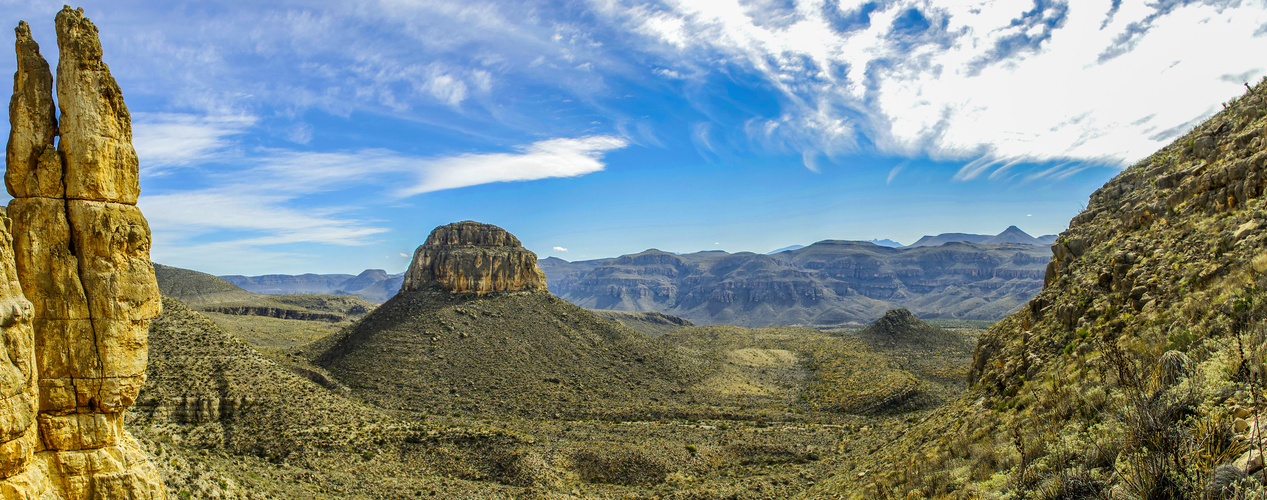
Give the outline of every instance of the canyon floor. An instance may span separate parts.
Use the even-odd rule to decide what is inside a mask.
[[[150,377],[128,424],[165,474],[173,498],[771,498],[850,496],[814,487],[837,474],[874,474],[864,458],[900,437],[911,424],[926,419],[943,402],[960,394],[979,330],[964,328],[939,329],[896,311],[866,330],[821,330],[791,327],[752,329],[728,326],[696,326],[659,316],[617,315],[623,324],[606,319],[541,292],[447,299],[420,294],[406,307],[389,303],[380,307],[415,312],[423,301],[430,310],[418,324],[388,321],[390,309],[372,318],[296,319],[202,311],[169,297],[151,332]],[[402,350],[431,357],[393,361],[383,346],[359,341],[355,357],[380,361],[382,366],[440,363],[449,368],[417,373],[420,384],[367,380],[357,370],[322,366],[321,355],[369,325],[376,331],[415,332],[418,344]],[[533,325],[534,343],[554,350],[545,357],[575,357],[552,369],[550,359],[496,357],[478,347],[492,320],[512,332],[517,311],[559,322],[558,331],[600,331],[607,335],[591,352],[568,354],[578,339],[550,337],[551,329]],[[488,348],[508,353],[520,350],[503,339],[488,338]],[[187,291],[175,293],[207,309],[223,310]],[[600,350],[608,344],[622,346],[618,354]],[[335,307],[310,301],[310,310]],[[246,312],[284,315],[257,307]]]

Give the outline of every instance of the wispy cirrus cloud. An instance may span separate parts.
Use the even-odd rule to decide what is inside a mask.
[[[236,188],[219,188],[173,194],[143,196],[139,203],[154,230],[178,235],[201,236],[215,231],[228,230],[240,233],[233,241],[246,246],[262,246],[295,243],[317,243],[339,245],[364,245],[369,236],[387,231],[386,228],[366,226],[365,221],[338,217],[338,209],[314,209],[286,206],[294,197],[242,191]]]
[[[142,195],[140,204],[156,234],[161,234],[164,245],[155,248],[156,255],[208,252],[206,246],[257,257],[272,247],[302,243],[345,246],[369,246],[390,229],[366,214],[365,206],[347,206],[339,193],[362,189],[389,194],[375,197],[378,204],[393,203],[418,194],[495,182],[508,182],[579,176],[605,169],[604,153],[627,146],[626,140],[611,136],[548,139],[515,148],[515,152],[466,154],[443,157],[420,157],[380,148],[329,152],[266,149],[228,154],[212,146],[202,147],[203,161],[221,165],[200,182],[208,187]],[[207,134],[197,126],[187,130],[193,137],[175,140],[199,144],[217,144],[197,139]],[[143,160],[155,151],[141,147]],[[314,199],[330,201],[315,204]]]
[[[187,165],[223,155],[226,151],[238,147],[232,137],[243,134],[257,121],[256,117],[245,115],[211,115],[187,113],[137,113],[132,115],[133,143],[142,162],[142,173],[149,175],[155,174],[169,167]]]

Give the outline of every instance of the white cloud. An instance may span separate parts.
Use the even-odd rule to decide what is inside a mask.
[[[164,232],[183,240],[217,231],[230,230],[244,235],[232,239],[238,245],[261,246],[303,242],[342,245],[364,245],[368,236],[388,231],[384,228],[368,227],[355,220],[336,218],[322,210],[300,209],[287,206],[290,197],[246,192],[233,189],[209,189],[171,194],[143,196],[138,204],[147,215],[147,219],[156,232]]]
[[[888,175],[886,180],[886,184],[891,184],[908,164],[907,162],[902,162],[891,169],[890,173]]]
[[[212,255],[212,249],[218,249],[226,255],[259,257],[262,247],[299,243],[358,246],[374,243],[374,237],[389,230],[349,209],[329,203],[314,204],[314,200],[327,198],[326,194],[359,187],[387,190],[403,184],[416,183],[383,201],[434,191],[486,183],[576,176],[604,169],[603,153],[626,146],[625,140],[607,136],[593,136],[574,139],[550,139],[519,147],[517,153],[469,154],[443,158],[420,158],[385,149],[367,149],[343,152],[317,152],[278,150],[257,150],[258,157],[221,158],[226,166],[209,177],[212,186],[200,189],[143,195],[139,202],[156,234],[162,235],[161,255],[171,255],[176,247],[190,254]],[[212,154],[218,147],[200,148],[201,154]],[[193,155],[181,161],[193,161]]]
[[[311,126],[303,122],[292,127],[286,131],[285,138],[289,141],[299,144],[308,144],[313,139],[313,130]]]
[[[552,248],[553,251],[558,252],[567,252],[568,250],[569,249],[560,246],[556,246]]]
[[[662,8],[648,8],[638,0],[594,0],[596,9],[655,42],[648,48],[678,63],[656,70],[690,74],[687,68],[737,61],[758,72],[783,95],[782,116],[760,118],[748,125],[749,136],[765,145],[804,152],[807,168],[814,169],[818,152],[830,156],[857,150],[860,133],[882,153],[908,157],[926,155],[938,160],[976,160],[955,175],[961,181],[1004,170],[993,178],[1007,177],[1018,161],[1078,160],[1123,165],[1147,155],[1186,130],[1184,126],[1219,109],[1217,103],[1242,91],[1241,79],[1262,77],[1267,65],[1251,55],[1267,51],[1267,37],[1253,36],[1267,21],[1267,12],[1259,2],[1151,3],[1126,1],[1112,14],[1108,3],[1053,4],[1029,17],[1033,3],[990,0],[967,3],[935,3],[923,0],[899,0],[865,13],[849,2],[804,1],[789,5],[731,1],[666,3]]]
[[[624,139],[610,136],[590,136],[574,139],[549,139],[518,148],[517,153],[499,153],[469,154],[421,161],[416,168],[419,179],[415,185],[400,190],[396,193],[401,196],[410,196],[423,193],[495,182],[522,181],[561,177],[573,177],[602,170],[606,167],[601,160],[607,151],[623,148],[628,144]]]
[[[161,171],[166,167],[185,165],[204,160],[211,156],[220,154],[234,146],[232,137],[243,133],[257,121],[255,117],[243,115],[207,115],[180,113],[136,113],[132,115],[133,143],[139,157],[143,175],[152,175]]]

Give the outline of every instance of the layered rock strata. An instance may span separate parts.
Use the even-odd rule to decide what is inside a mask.
[[[403,282],[402,291],[418,290],[434,283],[451,292],[473,292],[479,294],[492,292],[530,290],[546,290],[546,277],[537,265],[537,256],[525,248],[515,236],[496,226],[472,221],[463,221],[435,228],[421,247],[417,249]]]
[[[10,109],[11,132],[7,149],[5,184],[11,196],[5,233],[0,239],[0,333],[4,339],[8,366],[0,362],[0,440],[0,493],[5,498],[164,498],[164,492],[158,472],[123,428],[122,413],[134,402],[145,381],[148,325],[161,311],[159,291],[149,259],[150,231],[136,203],[139,192],[137,155],[131,144],[130,117],[119,89],[104,62],[96,26],[78,10],[64,8],[56,17],[59,58],[56,89],[60,123],[54,109],[52,73],[24,21],[16,28],[18,69]]]

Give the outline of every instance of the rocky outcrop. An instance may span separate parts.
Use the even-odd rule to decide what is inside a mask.
[[[436,283],[449,292],[473,292],[479,294],[492,292],[546,289],[546,277],[538,267],[536,255],[523,247],[516,237],[498,226],[471,221],[463,221],[435,228],[424,244],[417,249],[402,286],[401,291],[418,290]]]
[[[123,426],[122,415],[145,383],[148,323],[161,312],[160,294],[149,259],[150,231],[135,202],[139,193],[137,157],[131,143],[130,117],[118,87],[104,62],[96,28],[81,10],[65,8],[56,17],[59,54],[57,89],[60,123],[53,109],[53,78],[25,21],[16,28],[18,65],[10,111],[11,132],[6,155],[6,187],[13,198],[7,209],[6,232],[0,240],[0,272],[6,279],[0,290],[0,309],[8,366],[0,370],[4,417],[0,423],[0,487],[4,498],[164,498],[160,477]]]

